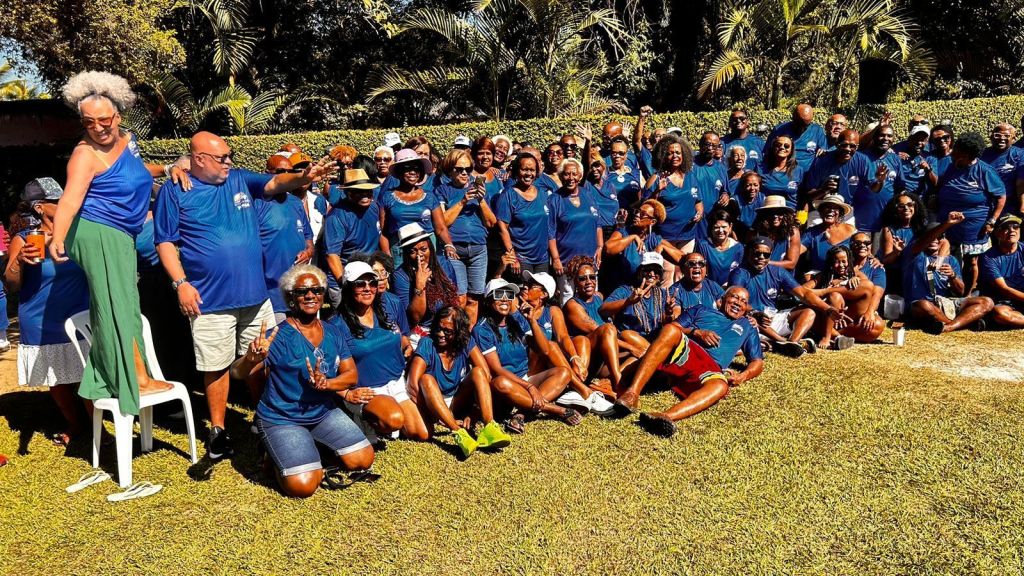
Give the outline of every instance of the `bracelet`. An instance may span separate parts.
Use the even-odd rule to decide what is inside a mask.
[[[449,243],[450,244],[445,244],[444,247],[447,251],[448,248],[455,249],[455,247],[454,245]]]
[[[173,164],[167,164],[163,166],[163,170],[165,175],[165,177],[170,178],[172,167],[173,169]]]

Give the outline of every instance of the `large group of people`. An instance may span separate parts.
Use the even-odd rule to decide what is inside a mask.
[[[766,352],[793,358],[877,341],[885,327],[884,310],[937,334],[963,328],[1024,327],[1024,252],[1019,244],[1024,173],[1024,146],[1008,123],[994,125],[987,145],[982,136],[914,116],[907,141],[897,142],[888,116],[860,134],[838,113],[820,126],[807,103],[763,138],[750,131],[751,113],[734,109],[724,132],[704,131],[695,152],[678,128],[647,130],[653,111],[644,106],[629,138],[620,122],[608,122],[597,139],[586,126],[547,143],[516,142],[506,135],[459,137],[450,145],[390,132],[372,152],[339,145],[321,160],[286,142],[260,172],[237,167],[227,141],[207,131],[193,135],[187,155],[166,166],[144,163],[134,137],[119,126],[133,96],[124,79],[90,71],[68,81],[63,98],[79,113],[85,133],[69,162],[65,187],[46,177],[29,183],[12,224],[5,288],[20,301],[19,382],[48,386],[68,425],[58,443],[83,433],[88,400],[116,396],[123,413],[137,413],[139,396],[168,386],[150,376],[140,329],[140,309],[153,318],[156,353],[180,379],[201,379],[211,422],[205,450],[212,461],[232,455],[233,441],[224,428],[231,379],[245,382],[256,410],[252,428],[286,495],[310,496],[325,479],[325,456],[342,471],[366,471],[379,451],[395,438],[426,442],[445,428],[462,456],[503,449],[539,417],[577,426],[586,414],[621,418],[637,412],[639,425],[654,435],[671,436],[680,420],[709,408],[735,387],[762,374]],[[64,319],[87,308],[90,312],[92,343],[84,370],[63,330]],[[679,402],[664,412],[640,412],[641,394],[655,378],[679,395]]]

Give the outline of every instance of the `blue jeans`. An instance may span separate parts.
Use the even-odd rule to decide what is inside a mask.
[[[339,408],[333,408],[320,422],[313,424],[273,424],[257,418],[256,425],[269,454],[282,477],[321,469],[322,465],[316,443],[320,443],[339,456],[350,454],[371,445],[359,427]]]
[[[479,296],[484,293],[486,279],[488,254],[486,244],[470,244],[456,243],[455,247],[459,260],[448,260],[455,271],[458,293]]]

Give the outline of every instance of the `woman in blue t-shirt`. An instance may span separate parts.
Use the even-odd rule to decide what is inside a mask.
[[[772,252],[769,264],[783,268],[794,274],[802,251],[801,233],[795,217],[795,210],[787,205],[784,197],[775,195],[765,197],[764,204],[756,210],[755,219],[748,233],[747,241],[760,236],[769,238],[772,242]]]
[[[903,296],[901,256],[903,250],[913,244],[914,240],[925,232],[928,219],[927,209],[919,196],[911,192],[902,191],[896,193],[887,205],[882,215],[883,230],[877,258],[885,265],[887,277],[887,292]],[[944,237],[940,242],[939,254],[943,256],[949,255],[949,243]]]
[[[510,438],[494,420],[489,375],[484,357],[471,333],[467,314],[460,308],[446,305],[434,316],[430,333],[419,341],[409,369],[410,389],[415,391],[412,399],[427,416],[425,420],[429,433],[437,420],[453,432],[455,442],[466,458],[478,448],[500,449],[510,444]],[[470,435],[472,416],[478,413],[483,426],[475,439]]]
[[[844,245],[838,245],[828,249],[823,269],[804,283],[804,287],[835,308],[841,310],[854,321],[840,327],[829,317],[819,320],[820,339],[816,346],[822,349],[842,350],[850,347],[856,342],[866,343],[875,341],[885,327],[884,321],[876,315],[871,307],[873,300],[874,285],[863,272],[855,267],[853,255],[849,247]]]
[[[665,220],[667,214],[664,207],[658,200],[648,199],[635,208],[631,224],[628,229],[624,227],[614,232],[605,244],[605,252],[610,257],[609,268],[614,269],[614,273],[609,274],[610,291],[634,278],[636,270],[640,266],[641,255],[646,252],[658,252],[673,262],[677,262],[683,257],[683,251],[664,239],[655,231],[655,227]]]
[[[815,273],[825,270],[825,261],[827,253],[832,247],[841,245],[848,246],[851,237],[857,229],[851,224],[844,222],[844,218],[852,212],[852,207],[846,203],[841,195],[835,194],[827,194],[822,199],[817,201],[814,205],[822,219],[821,223],[808,229],[801,239],[802,244],[806,249],[806,273],[800,281],[806,281]]]
[[[281,491],[290,496],[304,498],[314,494],[324,477],[318,446],[323,446],[339,457],[343,468],[351,471],[369,469],[374,460],[374,450],[364,433],[336,404],[336,396],[362,396],[352,391],[358,380],[357,368],[343,335],[337,326],[319,320],[318,315],[323,303],[327,285],[325,273],[315,266],[302,264],[292,267],[281,276],[280,287],[289,310],[287,319],[268,333],[264,324],[244,355],[231,366],[231,374],[238,379],[254,378],[265,379],[265,385],[256,409],[255,423],[268,455],[274,462]]]
[[[393,288],[407,308],[407,316],[412,332],[412,343],[414,347],[419,337],[426,335],[433,318],[434,313],[442,307],[448,305],[455,306],[461,303],[454,270],[448,260],[438,257],[429,239],[429,233],[419,228],[417,224],[409,224],[403,231],[400,241],[400,246],[404,257],[400,267],[393,278]]]
[[[587,255],[599,260],[604,244],[603,231],[599,225],[599,213],[591,195],[583,191],[580,185],[584,174],[582,163],[575,159],[571,158],[563,161],[558,172],[562,186],[547,198],[548,222],[550,240],[548,241],[553,271],[559,284],[558,294],[564,294],[567,290],[563,263],[579,255]]]
[[[495,393],[518,410],[508,422],[509,432],[524,433],[525,419],[524,413],[544,413],[559,418],[569,425],[577,425],[583,417],[576,410],[559,406],[552,402],[564,392],[571,378],[570,371],[563,367],[555,367],[530,375],[528,345],[538,354],[546,356],[550,343],[538,322],[542,310],[533,308],[525,303],[516,309],[519,287],[501,279],[495,279],[488,282],[481,318],[473,330],[473,335],[485,358],[492,375],[491,386]]]
[[[533,185],[539,173],[538,162],[534,157],[525,153],[517,156],[511,167],[511,177],[515,180],[515,185],[498,196],[495,205],[495,211],[505,253],[516,258],[511,267],[513,273],[518,274],[522,268],[534,272],[548,272],[550,232],[548,228],[548,220],[547,195],[542,193]]]
[[[747,238],[757,216],[757,210],[765,204],[765,196],[761,190],[762,177],[755,171],[747,171],[742,174],[735,189],[731,194],[732,198],[725,209],[734,217],[734,229],[736,237],[741,240]]]
[[[388,191],[381,191],[379,200],[382,236],[380,242],[382,249],[391,252],[397,266],[401,264],[402,255],[398,245],[399,230],[405,225],[415,222],[429,232],[433,232],[438,240],[444,247],[444,253],[451,259],[458,258],[451,240],[442,209],[433,190],[426,190],[424,186],[433,170],[430,160],[420,157],[414,150],[406,148],[399,151],[390,169],[398,181],[397,187]]]
[[[696,239],[684,246],[683,251],[688,253],[695,251],[703,255],[707,263],[707,278],[723,287],[727,284],[731,271],[743,264],[744,246],[733,238],[733,222],[731,216],[724,209],[716,209],[711,214],[707,221],[709,225],[709,239]]]
[[[693,167],[693,151],[685,140],[673,134],[666,134],[656,144],[653,153],[654,164],[659,172],[649,178],[644,191],[644,199],[650,198],[655,199],[662,203],[666,211],[666,216],[663,222],[655,228],[658,233],[677,248],[696,237],[705,209],[696,185],[690,182],[690,174]],[[675,267],[670,264],[666,268],[667,272],[663,280],[666,287],[674,283],[676,274]]]
[[[795,209],[797,205],[799,187],[803,177],[804,171],[797,162],[793,141],[787,136],[779,136],[770,143],[770,148],[766,151],[764,161],[758,169],[762,177],[762,190],[765,195],[779,195],[785,197],[787,206]]]

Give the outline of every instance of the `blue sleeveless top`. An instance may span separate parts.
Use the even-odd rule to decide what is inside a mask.
[[[40,265],[22,265],[22,281],[19,297],[18,311],[22,344],[36,346],[69,343],[64,329],[64,323],[67,318],[89,308],[89,288],[84,272],[72,259],[59,264],[47,256]],[[24,240],[30,230],[23,230],[17,234]]]
[[[599,309],[603,302],[603,298],[599,295],[595,293],[590,303],[585,302],[578,296],[573,296],[571,300],[575,301],[584,308],[590,318],[596,323],[598,327],[606,323],[599,313]],[[567,323],[570,336],[586,335],[587,334],[574,327],[571,323]]]
[[[118,158],[108,169],[94,177],[84,198],[80,212],[80,217],[95,223],[103,224],[124,232],[133,237],[139,234],[143,226],[149,206],[154,181],[143,161],[134,135],[131,135],[129,143]]]

